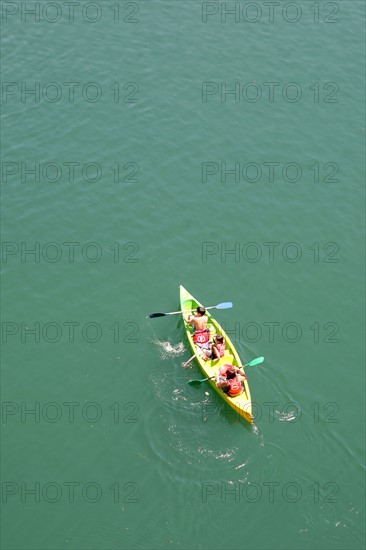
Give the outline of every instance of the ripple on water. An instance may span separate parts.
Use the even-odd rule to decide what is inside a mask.
[[[203,477],[208,464],[221,464],[220,471],[229,472],[233,471],[233,463],[236,461],[243,466],[245,462],[238,454],[239,447],[233,444],[233,438],[228,436],[227,423],[212,421],[212,418],[207,419],[202,411],[206,410],[211,407],[213,411],[216,405],[215,396],[208,392],[194,390],[185,383],[193,376],[191,372],[175,366],[171,370],[149,375],[149,381],[155,395],[156,400],[163,404],[163,421],[159,421],[159,430],[154,429],[150,424],[156,422],[153,416],[146,419],[146,440],[150,446],[153,454],[157,456],[161,464],[159,470],[164,478],[176,479],[176,478],[189,480]],[[242,428],[238,423],[238,428]]]

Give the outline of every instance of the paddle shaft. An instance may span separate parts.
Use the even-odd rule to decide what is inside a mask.
[[[195,311],[196,311],[197,308],[189,310],[185,310],[177,311],[164,314],[166,315],[170,315],[182,313],[189,313]],[[206,310],[213,309],[217,307],[218,306],[208,306],[210,307],[205,307]]]
[[[244,367],[250,366],[254,366],[258,364],[263,362],[264,358],[265,357],[259,357],[244,365]],[[201,383],[211,379],[215,378],[215,376],[211,376],[213,377],[206,378],[202,380],[191,380],[187,382],[189,383],[193,383],[191,382],[197,383]],[[238,366],[237,368],[239,369],[240,373],[244,375],[246,377],[245,373],[243,371],[242,372]]]
[[[181,366],[185,367],[196,357],[195,353],[189,360],[182,364],[184,365]]]
[[[150,318],[163,317],[161,316],[173,315],[181,313],[190,313],[194,311],[196,311],[197,308],[189,310],[182,310],[173,312],[159,313],[161,312],[155,313],[153,313],[149,315]],[[209,306],[205,308],[206,310],[211,309],[228,309],[233,307],[233,306],[232,302],[225,302],[219,304],[215,306]]]

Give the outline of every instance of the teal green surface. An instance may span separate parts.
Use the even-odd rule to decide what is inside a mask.
[[[359,549],[364,548],[364,420],[365,416],[364,337],[364,42],[365,4],[356,0],[319,4],[319,23],[314,23],[314,2],[300,1],[301,17],[295,24],[282,19],[283,1],[272,23],[262,2],[262,16],[256,24],[230,16],[222,23],[219,2],[209,4],[220,12],[202,21],[202,2],[165,1],[97,2],[102,17],[93,24],[82,18],[81,1],[71,24],[63,3],[52,2],[46,17],[55,17],[55,4],[61,5],[62,19],[54,23],[21,18],[21,9],[2,22],[2,81],[17,84],[2,102],[2,170],[20,169],[2,180],[2,403],[2,548],[7,549]],[[247,371],[256,417],[253,427],[231,414],[209,386],[190,387],[186,381],[202,377],[197,365],[181,368],[190,355],[178,317],[147,319],[149,312],[177,310],[181,283],[206,306],[232,300],[235,308],[215,314],[231,333],[243,362],[264,355],[266,362]],[[256,102],[217,93],[201,101],[204,82],[225,83],[228,89],[258,83],[264,95]],[[263,174],[257,182],[220,174],[221,163],[260,166]],[[56,163],[63,168],[58,182],[52,170],[37,183],[30,174],[21,180],[21,164]],[[89,82],[96,82],[103,95],[95,102],[84,100],[81,89]],[[302,176],[294,182],[284,180],[281,169],[288,163],[298,163]],[[303,96],[295,103],[283,98],[282,91],[288,83],[295,83]],[[21,83],[31,87],[40,82],[40,101],[28,95],[22,102]],[[59,102],[49,102],[56,88],[41,92],[51,82],[63,90]],[[81,167],[95,162],[103,173],[93,182],[95,166],[83,177]],[[219,171],[202,182],[203,163]],[[74,102],[69,102],[67,82],[76,82]],[[39,248],[39,256],[25,255],[22,247]],[[269,181],[268,163],[276,163],[274,181]],[[273,103],[268,98],[269,82],[276,83]],[[69,162],[76,162],[74,182],[68,175]],[[114,163],[120,163],[119,181],[114,181]],[[320,166],[319,182],[314,180],[314,164]],[[39,407],[39,417],[24,410]],[[119,4],[119,22],[112,21]],[[338,166],[332,181],[324,180]],[[115,102],[118,81],[121,100]],[[31,333],[39,325],[39,337]]]

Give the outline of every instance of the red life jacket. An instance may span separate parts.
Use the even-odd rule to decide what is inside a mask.
[[[224,356],[225,352],[225,344],[223,343],[217,343],[215,345],[219,353],[219,356],[222,357]]]
[[[193,342],[199,345],[202,345],[210,341],[210,330],[208,329],[204,329],[202,330],[196,330],[193,335]]]
[[[238,377],[236,376],[235,378],[229,379],[228,380],[229,387],[228,391],[228,395],[231,396],[235,396],[241,394],[243,390],[242,385]]]

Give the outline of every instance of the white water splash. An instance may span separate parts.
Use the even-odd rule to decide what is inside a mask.
[[[153,343],[161,347],[161,359],[165,360],[168,359],[173,356],[177,356],[181,355],[185,352],[185,348],[183,342],[179,342],[179,343],[173,346],[169,341],[164,341],[154,340]]]
[[[276,410],[276,413],[278,416],[279,421],[284,422],[293,422],[297,418],[296,414],[292,411],[286,413],[282,412]]]
[[[260,432],[258,428],[255,424],[253,424],[252,429],[253,432],[256,438],[257,437],[259,439],[260,443],[259,442],[260,447],[264,447],[264,437],[263,433]]]

